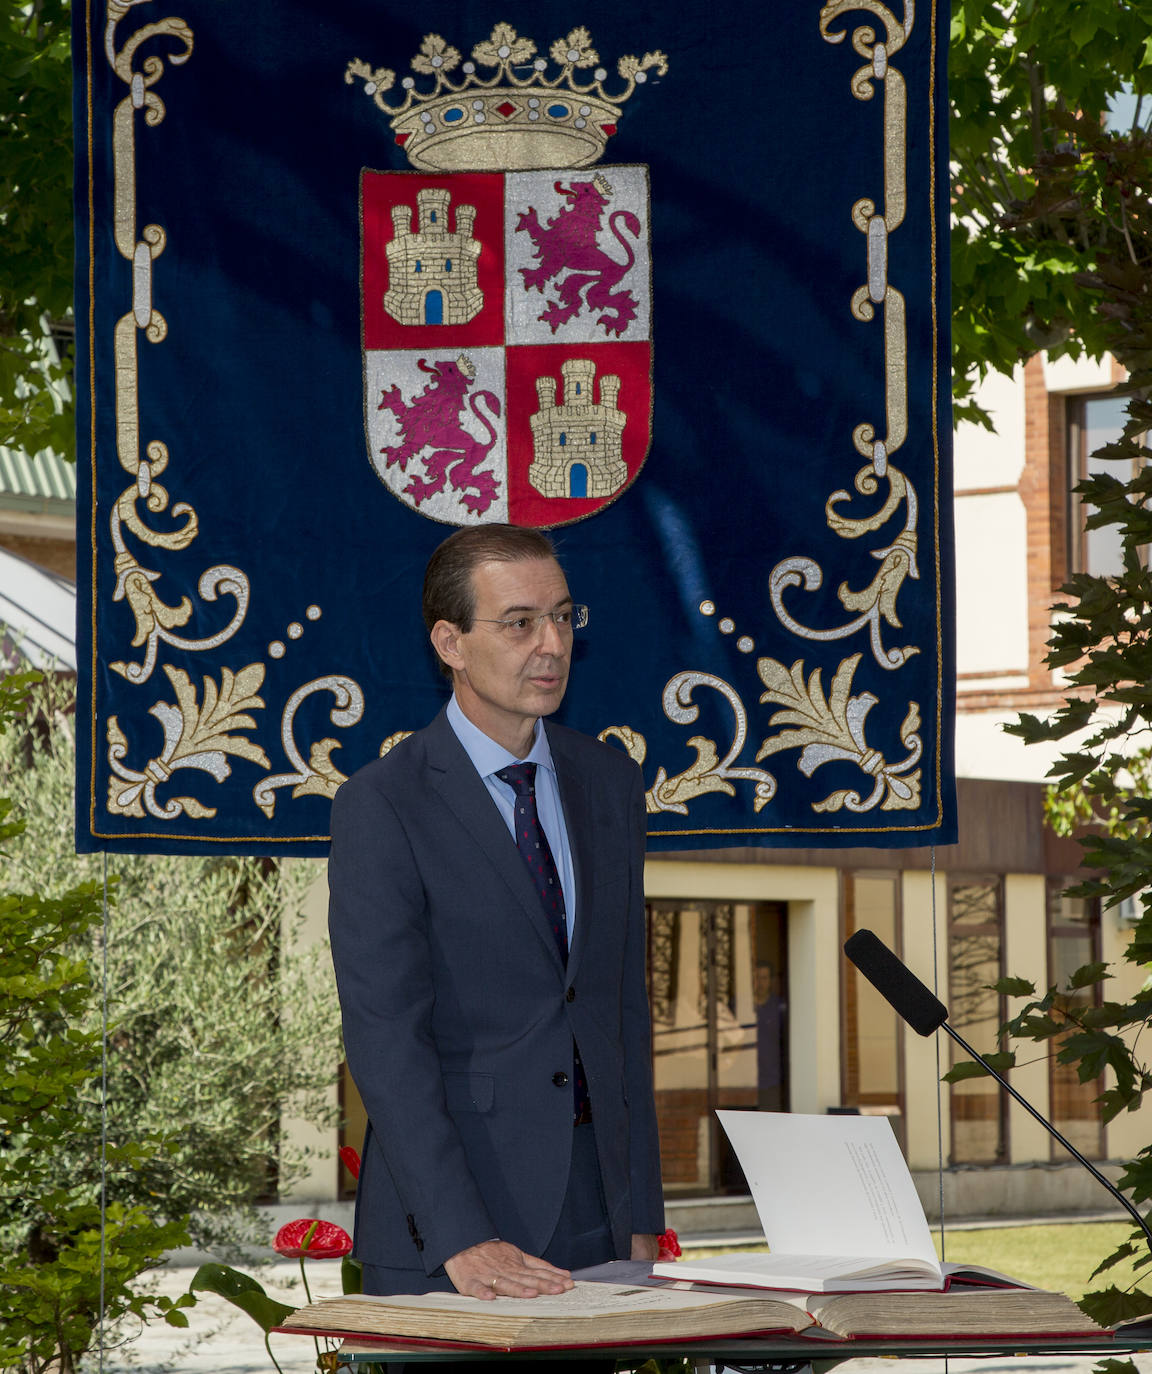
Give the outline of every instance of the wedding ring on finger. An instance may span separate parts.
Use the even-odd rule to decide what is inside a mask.
[[[491,1278],[490,1285],[493,1291],[495,1292],[498,1280],[498,1276]]]

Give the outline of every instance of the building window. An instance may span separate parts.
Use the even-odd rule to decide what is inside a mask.
[[[453,269],[452,260],[449,258],[445,260],[445,272],[448,273],[452,272]]]
[[[842,1106],[868,1113],[888,1115],[899,1140],[904,1144],[902,1049],[902,1023],[889,1002],[849,963],[845,963],[842,990]],[[898,874],[868,873],[845,873],[843,887],[843,939],[862,928],[871,929],[890,949],[899,950],[900,894]]]
[[[981,1054],[996,1053],[1001,1047],[999,1031],[1005,1019],[1004,1001],[990,986],[1003,977],[1003,907],[1001,879],[994,877],[957,877],[950,882],[948,919],[949,995],[949,1020],[958,1033]],[[994,1079],[986,1075],[951,1084],[952,1164],[1001,1163],[1008,1160],[1007,1097]],[[952,1064],[969,1058],[954,1042],[950,1042]]]
[[[1092,530],[1086,527],[1086,518],[1091,510],[1073,490],[1077,484],[1092,476],[1105,474],[1126,482],[1135,475],[1131,465],[1096,456],[1096,450],[1121,438],[1126,418],[1127,398],[1110,393],[1095,395],[1070,396],[1066,399],[1068,468],[1066,493],[1067,571],[1069,575],[1081,572],[1096,576],[1114,576],[1122,572],[1122,544],[1120,532],[1114,525]]]
[[[1098,900],[1063,896],[1063,890],[1080,879],[1067,877],[1047,879],[1048,985],[1064,989],[1075,970],[1100,960],[1100,906]],[[1076,1064],[1060,1064],[1057,1056],[1066,1036],[1060,1036],[1049,1042],[1050,1115],[1055,1125],[1085,1157],[1099,1158],[1104,1155],[1103,1125],[1095,1100],[1105,1087],[1102,1077],[1080,1083]],[[1057,995],[1055,1010],[1076,1018],[1100,1002],[1100,984]],[[1051,1142],[1052,1159],[1063,1163],[1068,1155],[1056,1141]]]
[[[717,1108],[788,1110],[788,1072],[786,962],[787,905],[783,903],[665,902],[648,904],[648,982],[653,1024],[653,1064],[665,1191],[670,1194],[745,1192],[748,1188],[714,1114]]]
[[[422,260],[416,260],[415,262],[414,271],[417,273],[421,273],[423,269],[422,268]]]

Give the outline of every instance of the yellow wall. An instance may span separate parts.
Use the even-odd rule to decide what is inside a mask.
[[[946,1161],[951,1150],[946,1088],[938,1079],[947,1066],[947,1051],[941,1036],[922,1037],[904,1027],[906,1148],[910,1167],[917,1170],[935,1169],[941,1156],[939,1121],[943,1130],[942,1154]],[[935,874],[935,935],[933,928],[933,886],[931,873],[905,871],[902,875],[903,939],[903,960],[913,973],[943,1001],[947,1001],[946,921],[947,893],[945,874]]]
[[[1007,875],[1004,885],[1005,919],[1004,967],[1007,974],[1031,979],[1041,995],[1046,991],[1048,974],[1046,881],[1042,875]],[[1050,1115],[1048,1060],[1044,1047],[1025,1042],[1017,1051],[1018,1066],[1008,1074],[1009,1083],[1045,1117]],[[1009,1146],[1012,1163],[1049,1161],[1051,1154],[1051,1138],[1046,1130],[1014,1101],[1009,1106]],[[1006,1014],[1011,1017],[1017,1014],[1027,1002],[1028,998],[1010,998]]]
[[[288,1190],[281,1192],[281,1201],[311,1200],[335,1197],[337,1180],[336,1133],[330,1129],[319,1128],[306,1119],[286,1115],[282,1120],[281,1127],[288,1141],[297,1148],[307,1148],[314,1152],[308,1167]],[[302,947],[327,938],[327,906],[328,902],[327,867],[320,865],[317,878],[309,890],[303,910],[304,921],[295,931],[285,922],[284,958],[291,958],[294,945]],[[329,1096],[334,1107],[338,1098],[337,1076],[334,1070]],[[293,1008],[285,1006],[283,1014],[291,1017]],[[286,863],[314,861],[287,859]]]

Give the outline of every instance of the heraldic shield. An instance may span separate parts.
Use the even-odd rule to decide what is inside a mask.
[[[391,492],[422,516],[455,525],[498,521],[537,527],[558,526],[585,518],[619,497],[637,477],[650,449],[652,404],[651,271],[647,167],[620,164],[602,169],[447,174],[365,171],[362,176],[362,302],[366,435],[371,465]]]

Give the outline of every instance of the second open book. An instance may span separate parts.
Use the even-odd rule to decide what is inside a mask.
[[[971,1265],[942,1264],[937,1257],[921,1202],[889,1122],[885,1117],[722,1111],[717,1114],[732,1144],[747,1179],[770,1252],[728,1254],[697,1260],[655,1264],[653,1273],[675,1279],[812,1292],[903,1290],[943,1290],[952,1278],[1027,1287],[995,1271]]]

